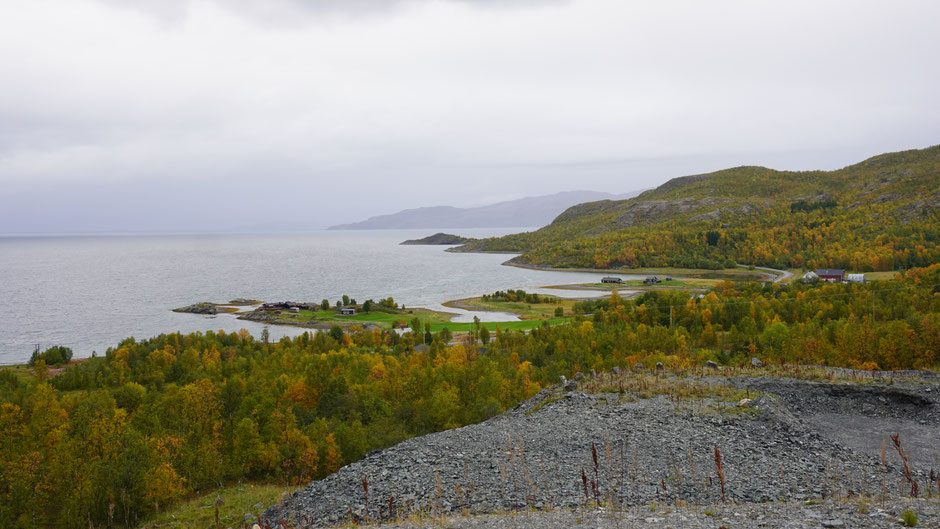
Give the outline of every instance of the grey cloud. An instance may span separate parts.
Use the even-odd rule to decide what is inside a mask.
[[[266,0],[260,2],[256,0],[214,0],[219,7],[229,10],[257,23],[287,26],[295,26],[311,21],[315,16],[370,17],[392,14],[401,8],[430,2],[433,0]],[[178,23],[185,19],[193,0],[137,0],[133,3],[122,0],[97,0],[112,7],[137,10],[154,16],[166,23]],[[512,9],[563,5],[571,0],[444,0],[442,1],[484,9]]]
[[[671,177],[749,163],[784,169],[836,168],[881,152],[929,146],[940,139],[940,69],[930,68],[940,39],[932,24],[940,15],[937,2],[795,1],[784,6],[742,0],[627,3],[621,0],[525,1],[418,0],[343,2],[180,0],[41,0],[0,3],[0,214],[0,231],[143,229],[216,229],[263,211],[318,226],[424,205],[466,205],[574,189],[622,192],[651,187]]]

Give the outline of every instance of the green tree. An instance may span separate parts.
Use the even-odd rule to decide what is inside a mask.
[[[343,328],[338,325],[333,325],[330,329],[329,334],[332,338],[338,342],[342,340],[344,333]]]

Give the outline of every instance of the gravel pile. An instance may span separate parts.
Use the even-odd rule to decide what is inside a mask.
[[[707,398],[688,401],[665,396],[639,400],[621,394],[589,394],[557,388],[547,390],[507,412],[482,423],[417,438],[371,454],[323,480],[315,482],[264,513],[263,520],[271,525],[283,520],[297,527],[320,527],[367,519],[376,520],[416,513],[431,515],[580,508],[596,502],[626,506],[674,505],[721,505],[723,475],[725,501],[741,504],[882,495],[881,442],[900,425],[918,428],[917,457],[908,454],[923,495],[931,466],[939,470],[936,447],[940,432],[936,382],[889,386],[841,386],[768,378],[737,378],[730,383],[766,393],[743,404]],[[849,443],[825,428],[818,427],[828,415],[841,423],[865,422],[874,441]],[[902,497],[910,492],[900,459],[888,440],[887,494]],[[722,461],[721,477],[716,466],[716,446]],[[702,527],[728,525],[701,519]],[[368,504],[362,481],[368,480]]]
[[[902,516],[909,509],[917,518],[917,527],[937,527],[940,523],[940,502],[933,500],[904,500],[888,501],[882,509],[881,503],[864,503],[852,501],[826,501],[817,505],[808,505],[803,502],[773,503],[702,507],[660,508],[652,512],[648,506],[613,512],[601,509],[560,510],[551,512],[521,513],[514,516],[488,515],[469,517],[449,517],[442,520],[423,520],[383,525],[383,529],[413,529],[436,525],[456,529],[557,529],[574,527],[595,528],[633,528],[638,527],[652,529],[678,528],[689,529],[753,529],[770,527],[786,529],[833,528],[898,528],[904,526]]]

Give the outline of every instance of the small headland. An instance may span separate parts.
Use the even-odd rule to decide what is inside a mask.
[[[456,235],[441,232],[419,239],[402,241],[401,245],[456,245],[465,244],[476,240],[477,239],[464,237]]]
[[[209,315],[213,315],[221,313],[232,313],[237,312],[243,307],[258,305],[261,301],[242,298],[237,298],[226,303],[200,302],[190,305],[173,309],[172,312]]]

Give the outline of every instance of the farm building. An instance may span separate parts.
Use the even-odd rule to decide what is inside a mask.
[[[624,281],[620,278],[607,276],[609,277],[606,277],[602,278],[601,282],[604,283],[610,283],[619,284],[623,282]]]
[[[356,309],[352,307],[342,307],[339,311],[341,315],[348,316],[355,316],[356,314]]]
[[[847,274],[846,280],[849,282],[863,283],[866,281],[865,274]]]
[[[821,280],[831,282],[840,282],[845,280],[845,270],[841,269],[817,269],[815,272],[816,274]]]

